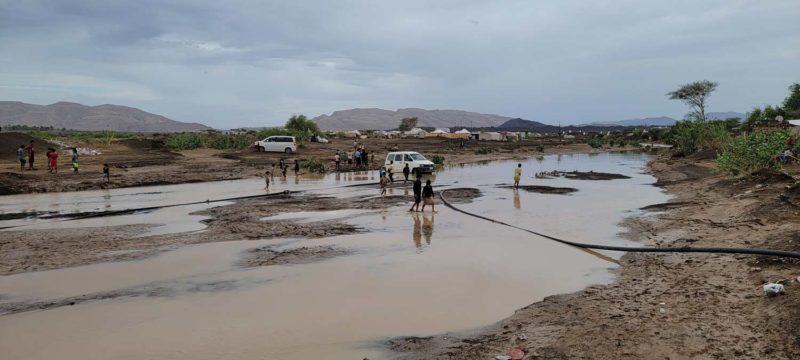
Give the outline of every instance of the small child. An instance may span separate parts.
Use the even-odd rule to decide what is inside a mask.
[[[54,172],[57,173],[58,171],[58,153],[59,152],[54,149],[50,148],[48,154],[48,158],[49,158],[48,162],[50,170],[50,172]]]
[[[380,186],[381,190],[380,195],[382,196],[386,194],[388,183],[389,185],[389,180],[386,176],[382,176],[380,180]]]
[[[78,173],[78,167],[79,169],[78,160],[78,152],[76,148],[72,148],[72,163],[73,171],[74,173]]]
[[[107,184],[110,180],[110,169],[108,164],[104,164],[103,167],[103,179]]]
[[[265,189],[269,189],[270,181],[270,171],[266,171],[265,174],[265,182],[266,184]]]

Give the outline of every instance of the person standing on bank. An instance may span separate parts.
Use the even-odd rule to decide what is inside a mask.
[[[76,148],[72,148],[72,156],[71,161],[73,169],[73,173],[78,173],[79,166],[78,161],[78,152]]]
[[[431,180],[427,180],[426,183],[425,187],[423,187],[422,192],[423,204],[422,209],[423,213],[426,205],[430,205],[431,207],[432,212],[435,211],[434,206],[433,198],[434,194],[431,183]]]
[[[294,173],[296,177],[299,174],[300,168],[299,162],[296,158],[295,160],[294,167]]]
[[[34,140],[31,140],[29,144],[25,149],[28,156],[28,158],[29,170],[34,170],[35,151]]]
[[[24,173],[24,169],[26,161],[25,156],[26,152],[25,149],[25,145],[20,145],[20,146],[17,151],[17,154],[18,160],[20,164],[20,171]]]
[[[521,173],[522,175],[521,166],[522,166],[520,162],[517,167],[514,171],[514,183],[513,187],[514,189],[518,189],[519,187],[519,183],[521,179]]]

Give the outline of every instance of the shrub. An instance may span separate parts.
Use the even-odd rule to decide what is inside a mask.
[[[602,139],[597,138],[593,138],[587,141],[588,145],[593,148],[597,148],[602,147],[603,143]]]
[[[212,148],[218,149],[222,150],[233,149],[239,150],[247,148],[254,143],[255,139],[252,135],[242,134],[228,134],[226,135],[215,135],[210,142]]]
[[[319,160],[316,158],[310,158],[310,159],[303,161],[301,165],[303,168],[310,172],[325,173],[325,168],[324,163]]]
[[[717,152],[726,147],[731,142],[731,137],[723,121],[691,121],[687,120],[677,122],[666,135],[666,142],[674,146],[677,153],[685,155],[689,155],[701,149],[711,150]]]
[[[482,146],[475,150],[475,154],[483,155],[492,153],[494,150],[493,148],[485,146]]]
[[[443,164],[445,160],[444,156],[437,155],[433,155],[431,158],[431,160],[434,164],[441,165]]]
[[[732,176],[737,176],[751,173],[754,171],[767,168],[775,169],[779,169],[780,165],[776,160],[775,156],[782,152],[786,145],[786,140],[790,135],[789,131],[781,129],[781,130],[757,132],[749,135],[743,135],[736,138],[720,153],[716,161],[718,167],[723,171]]]
[[[206,146],[206,137],[200,134],[192,133],[180,133],[169,135],[165,143],[168,148],[176,150],[188,150],[200,148]]]
[[[291,136],[291,133],[287,129],[278,127],[271,128],[266,128],[259,131],[255,135],[258,140],[262,140],[267,137],[272,136]]]

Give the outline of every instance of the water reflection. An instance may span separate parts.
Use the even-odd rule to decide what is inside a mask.
[[[433,232],[434,218],[433,213],[429,216],[424,214],[422,215],[418,213],[413,213],[412,216],[414,222],[412,236],[417,253],[421,253],[425,247],[429,247],[431,245]],[[421,242],[424,236],[425,243]]]
[[[519,191],[518,189],[514,189],[513,192],[514,192],[513,199],[513,204],[515,209],[521,209],[521,205]]]

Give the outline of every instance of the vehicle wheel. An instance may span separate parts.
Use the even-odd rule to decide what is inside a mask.
[[[286,154],[290,154],[292,153],[292,149],[290,148],[286,148],[285,151]]]

